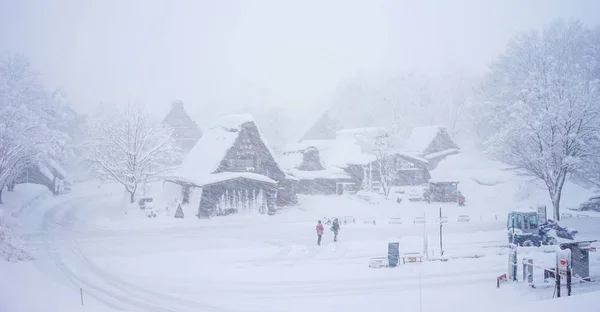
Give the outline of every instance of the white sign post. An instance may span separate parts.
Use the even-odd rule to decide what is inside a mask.
[[[557,254],[558,260],[557,258],[558,273],[559,275],[567,277],[568,268],[570,267],[571,259],[571,251],[570,249],[566,249],[564,250],[559,250]]]
[[[561,296],[561,277],[565,277],[567,282],[567,295],[570,296],[571,290],[571,276],[570,272],[571,262],[571,249],[566,249],[562,250],[558,249],[557,252],[557,256],[556,273],[555,277],[556,281],[556,296],[559,297]]]

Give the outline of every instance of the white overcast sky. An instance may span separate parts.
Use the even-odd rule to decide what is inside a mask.
[[[465,68],[471,71],[483,72],[490,61],[501,52],[509,38],[519,31],[539,27],[555,18],[578,19],[587,24],[600,24],[600,1],[550,0],[395,1],[365,0],[240,1],[126,0],[0,0],[0,52],[10,51],[27,54],[49,88],[62,87],[75,107],[82,112],[92,112],[103,103],[124,104],[128,102],[142,102],[161,115],[173,99],[183,100],[192,114],[197,116],[211,109],[232,109],[249,105],[277,105],[302,113],[329,104],[338,84],[349,75],[393,69],[422,71],[432,73],[448,66]]]

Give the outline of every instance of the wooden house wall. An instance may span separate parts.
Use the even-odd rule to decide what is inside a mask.
[[[228,151],[216,172],[246,172],[246,168],[238,166],[239,160],[248,160],[254,169],[252,172],[266,176],[277,181],[282,181],[286,175],[280,169],[269,150],[261,139],[257,128],[255,124],[250,122],[243,125],[239,135],[234,144]]]
[[[392,182],[392,186],[399,186],[420,185],[428,183],[430,179],[430,175],[425,165],[418,164],[406,161],[405,159],[396,156],[395,168],[397,173]],[[355,182],[359,187],[363,185],[364,178],[364,166],[360,165],[351,165],[344,169],[356,182]],[[381,181],[380,176],[380,168],[378,161],[374,161],[371,165],[371,181],[377,182]]]
[[[237,179],[203,187],[202,190],[201,200],[199,205],[198,216],[200,218],[209,218],[217,215],[218,213],[217,208],[223,194],[233,194],[234,192],[241,191],[244,195],[247,190],[250,197],[252,197],[253,191],[259,192],[261,189],[264,193],[268,211],[274,210],[277,189],[275,185],[268,184],[263,182],[245,179]],[[231,208],[235,209],[239,209],[239,207],[221,207],[221,209],[227,209]],[[249,200],[253,198],[247,198]]]

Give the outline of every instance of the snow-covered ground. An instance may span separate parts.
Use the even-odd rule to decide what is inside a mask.
[[[496,289],[496,277],[508,271],[505,224],[507,212],[517,205],[535,205],[537,200],[545,200],[543,190],[529,189],[526,196],[516,196],[521,186],[513,175],[485,174],[496,165],[461,170],[459,163],[444,169],[442,162],[437,170],[447,170],[443,174],[459,174],[460,188],[467,198],[467,207],[459,207],[455,204],[431,204],[380,200],[378,204],[371,204],[355,196],[302,196],[298,206],[284,209],[275,216],[248,214],[204,220],[196,219],[191,208],[187,210],[185,219],[173,219],[174,211],[149,220],[136,206],[123,207],[121,190],[112,186],[75,185],[71,194],[48,199],[23,215],[24,232],[36,257],[34,263],[0,264],[0,272],[15,284],[0,289],[0,311],[37,311],[42,306],[27,298],[46,298],[44,307],[62,311],[81,310],[80,288],[83,292],[85,311],[308,311],[366,311],[395,309],[413,311],[447,311],[504,311],[510,307],[533,309],[548,306],[545,311],[560,310],[560,303],[572,305],[574,300],[543,300],[552,298],[553,289],[544,287],[532,288],[523,283],[507,283]],[[402,264],[396,268],[370,269],[370,257],[387,256],[388,242],[400,242],[400,253],[423,252],[423,234],[427,235],[429,258],[440,258],[438,214],[440,209],[449,222],[443,226],[443,246],[445,261],[430,261]],[[326,231],[323,246],[317,246],[314,227],[318,219],[352,216],[357,222],[342,224],[339,242],[333,243],[331,231]],[[575,217],[562,221],[567,226],[579,229],[581,239],[600,239],[600,217]],[[600,284],[576,284],[572,290],[591,312],[600,309],[595,299],[600,293],[581,295],[600,289]],[[554,259],[551,248],[521,248],[518,255],[533,257],[535,265],[551,266]],[[591,256],[593,279],[600,279],[600,252]],[[458,215],[470,215],[471,222],[457,222]],[[542,271],[536,268],[534,274],[539,285]],[[415,218],[424,216],[426,223],[415,223]],[[577,192],[580,202],[586,199]]]

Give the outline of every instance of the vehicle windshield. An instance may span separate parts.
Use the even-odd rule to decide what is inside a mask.
[[[537,223],[537,215],[526,215],[524,218],[524,229],[536,229],[538,224]]]

